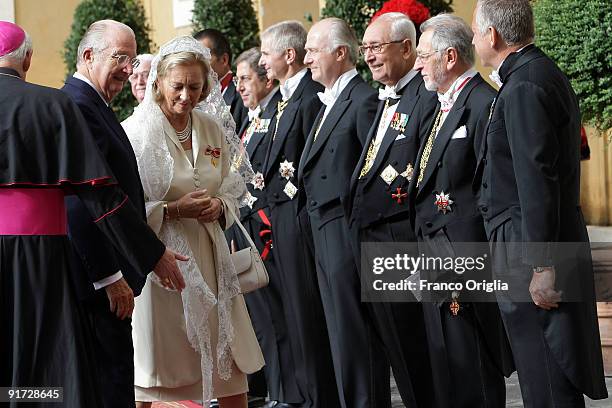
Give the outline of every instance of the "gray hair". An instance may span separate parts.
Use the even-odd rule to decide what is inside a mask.
[[[249,67],[258,75],[259,79],[266,79],[266,71],[264,67],[259,65],[259,62],[261,55],[259,48],[253,47],[241,53],[235,61],[236,66],[241,63],[244,62],[248,63]]]
[[[397,41],[407,39],[411,40],[411,45],[413,52],[416,48],[416,29],[413,22],[411,21],[409,17],[402,13],[398,12],[392,12],[383,14],[376,19],[382,21],[391,23],[390,31],[391,41]]]
[[[476,18],[476,22],[481,34],[485,34],[489,27],[494,27],[505,43],[510,46],[515,45],[524,45],[533,41],[535,34],[533,12],[529,0],[479,0],[477,4]]]
[[[108,48],[108,42],[107,33],[112,30],[119,28],[120,29],[127,29],[134,35],[133,30],[128,26],[122,23],[112,20],[99,20],[90,25],[79,43],[77,53],[77,65],[84,63],[83,56],[86,49],[92,49],[95,55]]]
[[[294,49],[296,53],[296,60],[302,63],[305,56],[305,45],[307,36],[307,32],[303,26],[299,21],[289,20],[272,25],[262,32],[260,36],[262,42],[268,40],[270,41],[271,48],[278,53],[282,53],[288,49]]]
[[[473,34],[470,28],[464,20],[457,16],[449,14],[440,14],[427,20],[420,25],[420,31],[424,33],[429,30],[433,31],[431,39],[431,45],[433,50],[441,51],[450,48],[454,48],[457,52],[459,59],[469,66],[473,66],[475,61],[474,50],[472,43]]]
[[[356,64],[358,56],[358,41],[354,32],[346,21],[335,17],[322,19],[319,23],[326,22],[330,22],[329,35],[330,42],[328,50],[333,51],[342,46],[347,47],[350,63]]]
[[[32,51],[32,41],[30,36],[25,31],[25,37],[21,45],[16,49],[11,52],[0,57],[0,63],[7,62],[15,64],[21,64],[25,59],[28,53]]]
[[[144,54],[140,54],[136,57],[141,63],[145,61],[151,61],[154,59],[154,55],[152,54],[146,53]]]

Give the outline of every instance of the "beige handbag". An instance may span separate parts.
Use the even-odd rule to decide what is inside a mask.
[[[234,217],[235,222],[239,227],[250,246],[230,254],[237,273],[242,293],[246,294],[268,285],[269,281],[269,277],[261,256],[250,236],[240,221],[238,217],[234,216],[232,209],[230,211]]]

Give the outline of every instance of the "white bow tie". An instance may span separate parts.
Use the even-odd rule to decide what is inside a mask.
[[[335,102],[336,98],[332,91],[326,88],[324,92],[318,92],[317,94],[319,98],[324,105],[329,106],[333,105]]]
[[[395,92],[395,87],[384,86],[386,87],[384,88],[379,89],[379,97],[378,95],[379,100],[386,100],[390,98],[395,99],[399,99],[402,97]]]
[[[500,76],[498,71],[496,70],[489,75],[489,78],[501,88],[503,85],[503,83]]]
[[[259,116],[261,112],[261,108],[262,107],[258,106],[256,108],[251,110],[250,108],[248,111],[248,117],[249,121],[253,121],[255,118],[259,118]]]

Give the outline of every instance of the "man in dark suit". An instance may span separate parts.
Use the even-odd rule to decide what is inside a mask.
[[[494,68],[493,78],[500,86],[480,150],[474,186],[480,190],[479,206],[493,254],[495,276],[508,281],[513,297],[497,292],[498,302],[513,352],[525,407],[584,406],[583,393],[595,400],[607,397],[603,373],[601,349],[594,296],[593,275],[585,223],[579,206],[580,186],[580,113],[577,99],[567,78],[547,56],[533,44],[534,30],[532,9],[528,0],[479,0],[472,24],[473,42],[484,65]]]
[[[265,371],[265,383],[263,392],[257,391],[254,375],[249,378],[249,395],[269,396],[271,401],[295,401],[301,398],[294,375],[295,370],[282,298],[282,288],[281,277],[273,255],[272,240],[270,226],[270,212],[266,203],[265,192],[248,183],[249,195],[249,204],[241,209],[241,221],[260,251],[270,279],[268,286],[260,289],[245,296],[250,315],[266,361]],[[245,106],[249,108],[248,118],[242,123],[238,133],[246,149],[254,173],[261,175],[269,143],[268,130],[275,117],[277,104],[282,98],[276,82],[267,78],[265,69],[258,65],[261,55],[259,49],[253,48],[241,54],[236,61],[238,83],[237,87]],[[235,227],[233,231],[239,248],[246,247],[247,243]]]
[[[209,28],[200,31],[193,36],[211,51],[211,67],[218,76],[221,87],[221,91],[225,102],[229,107],[237,128],[241,125],[247,116],[248,108],[245,107],[234,82],[234,76],[231,70],[232,62],[232,51],[229,42],[223,33],[218,30]]]
[[[424,137],[435,107],[436,100],[434,94],[426,90],[421,78],[413,68],[415,59],[416,33],[414,25],[403,13],[386,13],[370,24],[364,34],[361,50],[375,80],[386,86],[379,93],[378,110],[368,134],[361,155],[352,175],[350,185],[350,199],[346,200],[355,257],[360,267],[362,242],[416,242],[409,218],[409,204],[405,197],[408,185],[411,179],[420,142]],[[401,397],[406,406],[433,406],[433,398],[431,370],[428,360],[422,306],[414,299],[410,302],[385,302],[373,298],[367,305],[374,321],[374,326],[385,347]],[[362,279],[367,280],[366,272],[362,270]]]
[[[432,18],[422,24],[415,68],[420,71],[428,90],[437,91],[439,100],[433,121],[421,146],[409,192],[416,234],[425,254],[440,257],[483,255],[475,248],[465,248],[459,243],[485,242],[486,238],[482,220],[476,204],[477,198],[472,191],[472,180],[476,164],[474,141],[483,130],[495,92],[474,69],[474,54],[471,29],[460,17],[444,14]],[[512,371],[511,355],[494,297],[487,301],[484,291],[479,303],[464,301],[467,295],[472,301],[478,294],[459,291],[435,293],[424,306],[436,391],[443,406],[476,407],[505,407],[505,383],[503,374],[510,375]],[[455,271],[451,271],[446,275],[429,274],[421,277],[430,281],[451,282],[484,278],[470,271],[462,275]]]
[[[321,105],[316,93],[323,90],[322,86],[312,80],[310,71],[303,64],[305,52],[306,31],[298,21],[286,21],[271,26],[261,34],[261,64],[266,69],[268,78],[279,80],[282,100],[278,102],[276,117],[269,129],[269,145],[266,159],[258,185],[264,190],[269,208],[273,243],[273,255],[279,268],[283,285],[283,303],[286,309],[286,319],[289,329],[295,367],[295,377],[304,400],[295,402],[307,407],[335,407],[339,406],[327,331],[312,254],[310,231],[307,213],[298,211],[297,169],[304,145]]]
[[[123,406],[134,406],[134,372],[131,318],[134,305],[134,296],[139,294],[147,276],[132,267],[127,260],[117,252],[96,226],[85,206],[78,197],[70,196],[66,200],[70,239],[76,251],[73,260],[74,280],[81,298],[85,299],[85,304],[94,332],[97,363],[99,367],[99,382],[106,407]],[[133,151],[125,133],[108,104],[120,92],[132,71],[136,54],[136,41],[132,30],[126,25],[110,20],[102,20],[92,24],[82,38],[78,49],[77,72],[67,80],[62,90],[76,103],[87,122],[90,131],[120,186],[146,223],[143,192]],[[151,266],[155,265],[155,272],[163,279],[171,278],[177,282],[180,274],[173,260],[175,256],[160,243],[159,247],[151,249]],[[164,261],[170,265],[170,271],[164,271]],[[182,283],[175,286],[181,289]]]
[[[314,80],[325,86],[325,91],[318,94],[323,105],[320,109],[308,138],[299,163],[298,174],[300,205],[306,208],[311,224],[318,281],[328,329],[341,406],[358,408],[390,406],[389,368],[381,348],[377,354],[370,336],[365,306],[361,304],[359,277],[349,241],[349,235],[341,199],[364,144],[367,132],[376,110],[377,100],[375,91],[360,77],[355,68],[358,50],[357,39],[347,23],[337,18],[328,18],[317,23],[310,30],[307,37],[305,63],[310,69]]]

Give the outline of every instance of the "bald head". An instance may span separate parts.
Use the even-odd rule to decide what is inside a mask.
[[[77,66],[83,62],[83,55],[86,50],[90,49],[97,53],[103,51],[109,47],[109,43],[116,37],[131,37],[135,41],[135,36],[133,30],[128,26],[114,20],[100,20],[91,24],[83,36],[79,44],[77,54]]]

